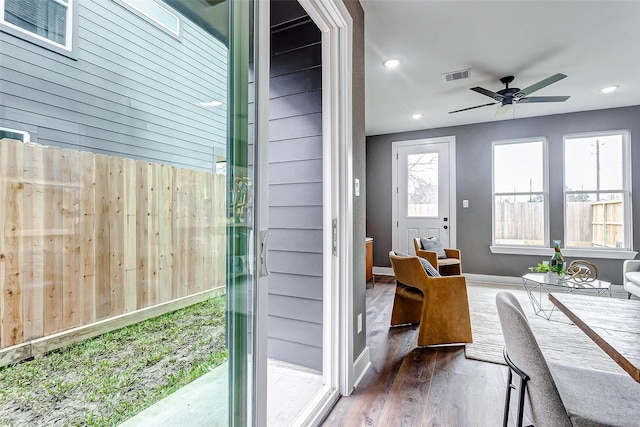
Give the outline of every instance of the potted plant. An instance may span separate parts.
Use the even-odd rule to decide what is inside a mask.
[[[529,267],[529,270],[533,272],[544,273],[547,275],[549,280],[564,280],[565,275],[568,275],[568,271],[564,269],[564,263],[551,266],[547,263],[539,263],[534,267]]]

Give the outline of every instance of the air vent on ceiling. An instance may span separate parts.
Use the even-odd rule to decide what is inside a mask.
[[[466,69],[464,70],[455,71],[451,72],[442,74],[442,79],[443,83],[445,83],[469,78],[471,69]]]

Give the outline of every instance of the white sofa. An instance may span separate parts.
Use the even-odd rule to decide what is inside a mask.
[[[629,299],[633,295],[640,297],[640,260],[626,260],[623,265],[623,274],[624,288],[628,293]]]

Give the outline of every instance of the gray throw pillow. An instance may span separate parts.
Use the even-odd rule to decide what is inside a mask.
[[[420,258],[419,259],[427,275],[431,277],[441,277],[437,269],[432,266],[426,259]]]
[[[440,241],[438,237],[430,237],[428,238],[420,238],[421,245],[423,250],[432,251],[436,252],[439,259],[447,258],[446,252],[444,250],[443,246]]]

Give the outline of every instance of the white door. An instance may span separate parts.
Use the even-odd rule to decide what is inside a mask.
[[[414,237],[439,237],[444,247],[455,247],[455,208],[450,203],[456,199],[454,194],[452,198],[454,186],[452,175],[453,167],[452,163],[454,146],[453,137],[443,139],[412,141],[394,143],[395,178],[394,225],[394,250],[415,255],[413,241]]]

